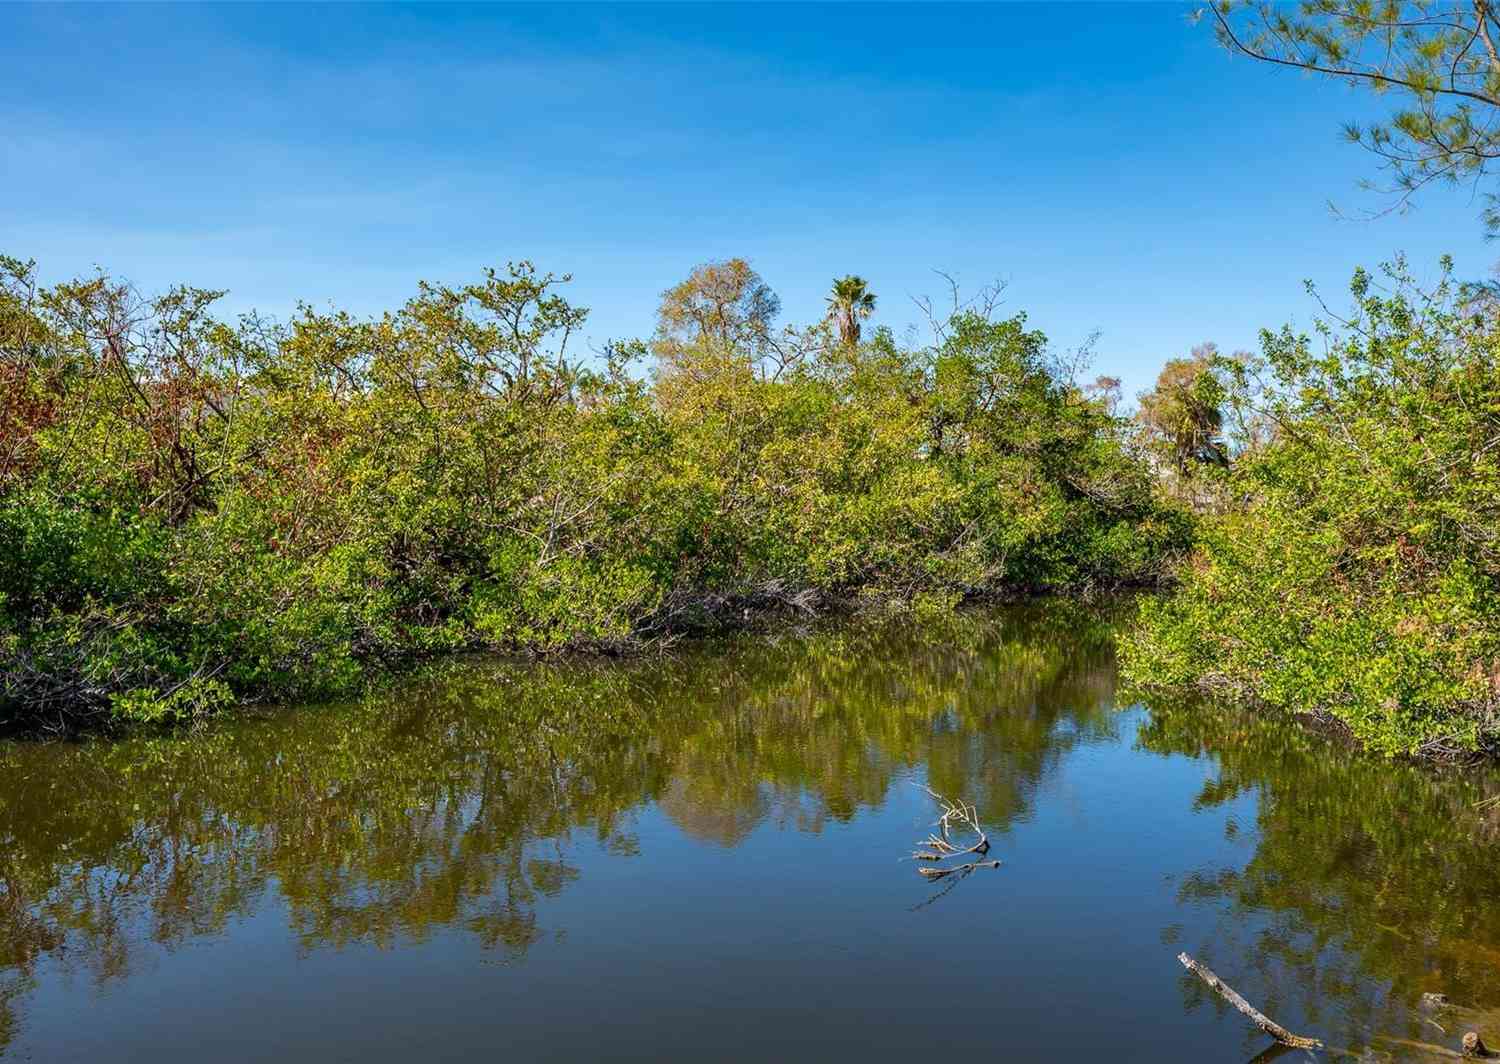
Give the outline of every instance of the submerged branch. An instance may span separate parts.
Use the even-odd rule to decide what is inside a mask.
[[[977,869],[986,868],[998,868],[1002,863],[998,860],[971,862],[960,865],[945,867],[926,867],[917,869],[918,873],[930,879],[938,879],[957,874],[966,875]]]

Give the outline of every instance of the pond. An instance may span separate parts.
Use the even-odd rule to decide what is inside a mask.
[[[1500,1042],[1486,1010],[1500,1006],[1500,802],[1493,772],[1442,772],[1376,761],[1291,724],[1207,704],[1132,704],[1118,688],[1111,643],[1119,610],[1054,601],[925,621],[833,621],[792,632],[698,642],[626,661],[452,661],[358,703],[255,714],[190,735],[0,746],[0,1058],[57,1061],[813,1060],[903,1061],[935,1055],[1025,1061],[1248,1061],[1270,1042],[1176,962],[1187,950],[1284,1026],[1372,1060],[1444,1059],[1409,1043],[1454,1047],[1469,1026]],[[926,787],[975,806],[1001,867],[929,882],[909,857],[938,814]],[[1417,1006],[1428,990],[1476,1012],[1425,1013]]]

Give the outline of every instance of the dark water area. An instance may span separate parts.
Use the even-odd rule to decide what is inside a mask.
[[[797,633],[701,643],[635,661],[453,662],[359,704],[289,710],[226,723],[199,734],[0,748],[0,1059],[49,1061],[409,1061],[912,1060],[939,1054],[1022,1061],[1249,1061],[1270,1043],[1176,963],[1186,949],[1285,1026],[1372,1061],[1445,1059],[1410,1042],[1453,1048],[1470,1026],[1500,1041],[1500,854],[1500,780],[1491,772],[1443,773],[1368,759],[1298,728],[1220,706],[1132,703],[1117,684],[1111,611],[1053,602],[926,622],[835,622]],[[923,786],[975,803],[1003,866],[954,881],[926,882],[907,858],[937,813]],[[1427,1016],[1416,1007],[1423,991],[1441,991],[1466,1010]]]

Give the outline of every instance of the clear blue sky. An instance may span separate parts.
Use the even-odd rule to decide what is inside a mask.
[[[901,330],[918,318],[908,296],[942,289],[931,269],[947,269],[968,285],[1007,278],[1007,307],[1023,310],[1063,348],[1100,329],[1096,368],[1123,376],[1130,394],[1148,385],[1162,361],[1207,338],[1227,349],[1254,345],[1258,327],[1312,319],[1303,278],[1342,298],[1350,270],[1403,252],[1427,275],[1448,251],[1466,276],[1485,275],[1500,251],[1483,243],[1474,199],[1465,191],[1433,190],[1414,213],[1367,223],[1333,218],[1329,200],[1351,212],[1380,203],[1356,186],[1372,159],[1339,139],[1340,121],[1378,113],[1379,103],[1330,83],[1229,58],[1175,3],[1043,6],[205,7],[0,7],[0,251],[35,259],[49,280],[103,265],[152,291],[178,280],[231,290],[226,306],[286,315],[300,298],[370,314],[403,301],[419,278],[459,282],[514,257],[574,273],[592,341],[649,334],[658,293],[700,261],[744,255],[780,294],[788,321],[817,317],[830,277],[853,271],[868,277],[882,302],[877,320]]]

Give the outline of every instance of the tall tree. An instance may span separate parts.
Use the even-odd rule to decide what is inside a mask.
[[[658,312],[657,352],[666,362],[684,346],[712,347],[722,351],[736,350],[755,360],[770,344],[772,325],[780,310],[780,300],[745,259],[736,258],[696,266],[685,280],[663,292]]]
[[[1375,153],[1391,180],[1382,190],[1394,198],[1384,210],[1404,208],[1418,191],[1431,183],[1483,182],[1500,157],[1500,14],[1492,0],[1306,0],[1296,5],[1246,0],[1216,0],[1206,8],[1220,41],[1233,52],[1263,62],[1317,73],[1398,97],[1401,102],[1386,123],[1346,126],[1347,139]],[[1500,235],[1500,200],[1490,193],[1484,218],[1491,235]]]
[[[1205,343],[1194,347],[1189,357],[1168,360],[1159,375],[1155,389],[1140,396],[1139,420],[1159,450],[1164,453],[1179,473],[1186,475],[1201,465],[1224,467],[1228,465],[1228,447],[1223,437],[1225,388],[1215,369],[1217,345]]]
[[[834,281],[831,293],[827,300],[829,308],[828,315],[837,327],[842,343],[853,346],[859,342],[861,330],[861,321],[871,316],[876,308],[876,298],[864,279],[855,275],[848,275]]]

